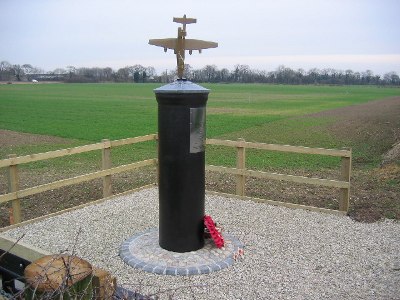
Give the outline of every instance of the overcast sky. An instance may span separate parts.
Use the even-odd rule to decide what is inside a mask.
[[[352,69],[360,72],[369,69],[378,74],[394,71],[400,74],[400,0],[244,0],[181,0],[129,0],[0,0],[0,60],[6,60],[13,64],[31,64],[49,71],[59,67],[64,68],[70,65],[77,67],[111,67],[115,69],[129,65],[139,64],[155,67],[158,72],[176,67],[175,57],[171,51],[165,54],[162,48],[148,45],[149,38],[161,38],[176,37],[178,24],[172,22],[172,17],[188,16],[197,18],[197,24],[187,25],[188,37],[218,42],[219,48],[204,50],[202,54],[195,53],[185,61],[197,69],[211,63],[232,70],[235,64],[248,64],[251,68],[271,71],[281,64],[294,69],[301,68],[307,70],[313,67],[321,68]]]

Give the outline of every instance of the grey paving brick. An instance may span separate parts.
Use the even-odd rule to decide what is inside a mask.
[[[211,240],[206,240],[206,244],[204,248],[186,253],[180,253],[167,251],[159,246],[158,239],[158,229],[151,229],[128,238],[122,245],[119,251],[119,255],[125,263],[135,268],[141,269],[147,272],[158,274],[176,276],[174,275],[186,276],[202,274],[207,274],[227,267],[235,262],[232,258],[237,251],[239,247],[242,247],[240,242],[229,234],[224,234],[224,238],[227,242],[224,248],[218,250]]]

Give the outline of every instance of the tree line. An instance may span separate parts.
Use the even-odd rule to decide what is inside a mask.
[[[186,63],[185,68],[184,76],[194,82],[225,83],[259,83],[282,84],[325,84],[348,85],[383,85],[400,86],[400,80],[399,75],[395,72],[388,72],[381,76],[373,73],[370,69],[363,72],[356,72],[350,69],[344,70],[339,70],[331,68],[320,69],[314,68],[308,70],[300,69],[295,70],[282,65],[272,71],[252,69],[247,65],[238,64],[231,70],[224,68],[220,69],[214,65],[208,65],[200,69],[195,69]],[[172,82],[176,76],[176,71],[167,70],[158,75],[154,67],[146,67],[139,64],[132,66],[128,66],[115,70],[109,67],[102,68],[98,67],[85,67],[77,68],[73,66],[68,66],[65,68],[58,68],[47,73],[43,69],[35,67],[29,64],[20,65],[16,64],[12,64],[6,61],[0,61],[0,81],[30,81],[34,80],[45,81],[82,82],[82,83],[99,82],[132,82],[136,83],[153,82]]]

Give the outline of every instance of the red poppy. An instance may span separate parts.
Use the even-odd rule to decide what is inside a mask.
[[[215,244],[218,248],[222,248],[224,245],[224,240],[220,232],[216,229],[215,224],[211,217],[207,215],[205,216],[204,217],[204,224],[208,230]]]

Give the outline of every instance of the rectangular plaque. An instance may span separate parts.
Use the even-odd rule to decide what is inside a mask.
[[[205,151],[206,134],[205,130],[206,112],[206,107],[200,107],[198,108],[190,108],[190,153],[196,153]]]

